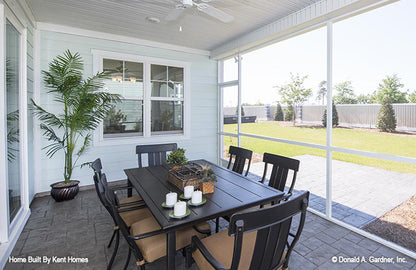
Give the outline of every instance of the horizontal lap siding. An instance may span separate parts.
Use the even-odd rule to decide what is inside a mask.
[[[217,151],[217,105],[218,101],[217,86],[217,62],[211,60],[207,57],[198,55],[125,43],[45,31],[41,31],[41,55],[40,64],[41,70],[47,70],[48,64],[55,56],[60,55],[67,49],[80,53],[84,61],[85,76],[91,76],[93,67],[92,49],[103,50],[143,56],[190,62],[191,66],[191,76],[190,80],[191,88],[191,116],[190,139],[178,141],[179,147],[185,147],[188,159],[204,158],[212,161],[216,161]],[[104,170],[110,180],[125,179],[123,169],[137,166],[137,157],[135,153],[135,144],[128,145],[106,146],[94,146],[80,159],[80,163],[93,160],[98,157],[102,159]],[[42,163],[41,176],[41,190],[45,191],[49,190],[49,184],[62,180],[62,172],[63,156],[61,152],[51,159],[47,158],[43,150],[41,154]],[[80,180],[82,185],[92,184],[92,174],[89,168],[77,169],[72,178]],[[41,94],[41,104],[54,112],[58,112],[62,109],[55,104],[51,95],[45,95],[46,90],[42,85]],[[47,141],[42,138],[42,147],[47,146]],[[176,141],[173,136],[172,142]]]

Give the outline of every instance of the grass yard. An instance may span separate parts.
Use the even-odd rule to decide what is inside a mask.
[[[384,133],[373,130],[357,129],[333,128],[333,145],[340,147],[394,155],[412,157],[416,157],[416,134]],[[242,124],[242,132],[247,133],[310,143],[326,145],[326,129],[318,127],[297,127],[291,126],[284,122],[266,121],[268,122],[250,123]],[[275,153],[285,156],[294,156],[308,154],[320,156],[326,156],[325,151],[317,149],[288,144],[273,142],[252,138],[242,137],[242,147],[250,149],[257,153],[261,154],[265,152]],[[374,167],[406,173],[416,174],[416,165],[389,161],[337,152],[333,152],[333,159]],[[224,136],[224,140],[225,150],[230,145],[237,145],[236,138]],[[224,125],[224,132],[232,132],[236,129],[236,125]]]

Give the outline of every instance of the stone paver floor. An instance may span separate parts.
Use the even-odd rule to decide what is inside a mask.
[[[341,161],[333,160],[333,169],[332,196],[333,200],[332,209],[333,217],[359,228],[361,228],[412,197],[416,192],[416,175],[402,173]],[[300,160],[300,167],[295,186],[297,190],[308,190],[311,192],[310,207],[319,211],[325,213],[326,204],[325,200],[326,188],[326,159],[321,157],[310,155],[293,156],[293,158]],[[264,167],[262,162],[252,164],[250,168],[250,176],[258,180],[263,173]]]
[[[88,264],[17,264],[7,263],[5,270],[40,269],[105,269],[112,251],[106,247],[112,232],[113,226],[110,216],[101,205],[94,190],[81,191],[74,200],[60,203],[56,203],[50,196],[35,198],[31,205],[32,214],[12,252],[12,256],[16,257],[39,256],[61,256],[88,257]],[[291,270],[326,269],[411,269],[416,270],[416,261],[377,243],[308,212],[306,223],[301,237],[291,257],[289,266]],[[127,255],[127,247],[125,240],[121,238],[119,251],[112,269],[122,269]],[[399,263],[369,263],[371,256],[393,258],[395,262],[397,257],[404,258],[405,262]],[[349,258],[354,256],[364,258],[367,262],[333,263],[331,258]],[[145,267],[149,270],[160,270],[165,269],[165,259],[161,259]],[[183,257],[179,251],[177,257],[177,269],[185,270]],[[221,228],[226,229],[227,223],[222,219]],[[135,269],[133,259],[131,261],[129,269]],[[198,270],[197,266],[193,265],[192,270]]]

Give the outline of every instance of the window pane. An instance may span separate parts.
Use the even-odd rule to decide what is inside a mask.
[[[229,147],[232,146],[238,146],[238,139],[237,137],[225,136],[221,136],[223,141],[223,153],[221,153],[221,156],[222,158],[227,160],[228,161],[230,156],[229,155]],[[226,163],[223,165],[225,166],[228,164]]]
[[[167,66],[155,65],[152,64],[151,67],[151,80],[167,81]]]
[[[340,127],[333,130],[333,145],[341,147],[400,156],[415,157],[416,153],[416,60],[416,55],[414,50],[416,46],[416,37],[412,34],[416,26],[416,18],[413,13],[416,8],[416,0],[402,0],[354,17],[333,24],[334,60],[333,76],[334,80],[333,95],[337,108]],[[361,66],[356,63],[366,63]],[[379,168],[384,168],[380,163]],[[382,106],[383,101],[387,102]]]
[[[143,97],[144,86],[143,85],[143,63],[130,62],[115,60],[107,59],[103,59],[103,71],[107,73],[110,77],[110,79],[104,81],[105,83],[105,91],[116,94],[118,94],[125,98],[134,99],[142,99]]]
[[[233,133],[237,133],[237,121],[238,121],[237,117],[238,95],[238,86],[232,86],[230,87],[225,87],[222,89],[223,97],[223,124],[224,122],[223,131],[226,132]]]
[[[242,91],[241,96],[243,108],[241,131],[247,133],[271,137],[305,142],[326,145],[326,129],[323,124],[322,119],[325,113],[326,83],[326,26],[288,39],[266,47],[243,55],[242,66]],[[270,59],[277,59],[271,62]]]
[[[168,80],[171,81],[175,82],[179,82],[183,83],[183,68],[175,67],[168,67]]]
[[[6,26],[6,86],[7,130],[7,149],[8,171],[8,190],[9,206],[10,222],[12,221],[21,207],[20,167],[20,158],[19,127],[19,62],[20,34],[8,20]]]
[[[184,89],[183,76],[183,68],[175,67],[171,67],[156,65],[151,65],[151,83],[152,91],[151,93],[152,97],[160,97],[179,98],[183,98]]]
[[[224,61],[223,68],[223,81],[225,82],[229,81],[238,80],[238,62],[234,59],[236,58],[231,58],[229,59]]]
[[[156,133],[160,132],[167,133],[165,132],[172,133],[183,133],[183,101],[151,101],[151,129],[152,133]]]
[[[124,100],[120,103],[117,103],[110,112],[104,120],[103,129],[104,127],[104,138],[114,137],[126,135],[128,136],[132,133],[136,134],[141,135],[143,130],[143,100]]]
[[[385,160],[363,156],[337,152],[333,152],[332,207],[332,213],[333,217],[351,225],[369,232],[407,248],[416,251],[416,246],[414,240],[416,236],[416,232],[414,228],[415,221],[414,206],[416,199],[415,193],[416,187],[416,164],[411,164]]]

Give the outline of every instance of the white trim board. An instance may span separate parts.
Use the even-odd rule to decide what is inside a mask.
[[[77,28],[67,26],[48,23],[38,22],[37,25],[38,29],[44,31],[48,31],[74,35],[101,39],[128,43],[138,45],[171,50],[199,55],[210,56],[210,52],[205,50],[196,49],[182,46],[164,43],[153,41],[113,34]]]
[[[246,53],[294,36],[321,26],[325,26],[327,22],[331,22],[373,9],[385,5],[395,2],[400,0],[322,0],[287,16],[239,37],[218,47],[211,51],[211,58],[216,59],[225,59],[240,53]]]

